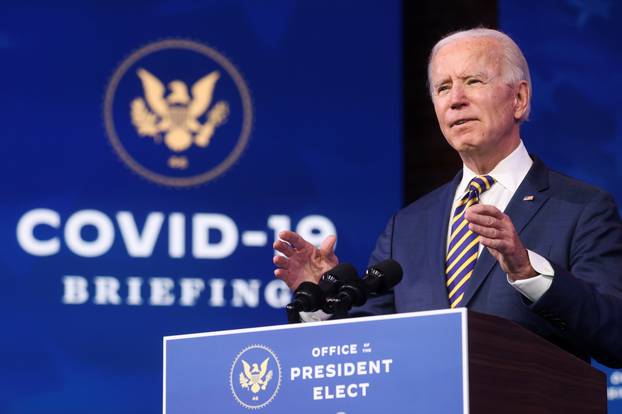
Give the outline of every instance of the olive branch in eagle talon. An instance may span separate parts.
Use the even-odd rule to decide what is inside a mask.
[[[194,144],[204,148],[208,146],[216,128],[226,121],[229,113],[228,102],[220,101],[213,105],[211,109],[207,111],[211,103],[214,89],[220,75],[219,71],[214,71],[203,77],[193,84],[191,89],[192,99],[190,98],[186,84],[178,79],[167,84],[170,92],[165,98],[166,88],[160,80],[145,69],[141,68],[136,72],[142,83],[145,99],[138,97],[131,102],[131,119],[139,135],[152,137],[157,143],[161,142],[163,137],[165,145],[173,151],[178,152],[184,151]],[[205,113],[204,122],[199,121]]]
[[[261,364],[261,369],[257,363],[250,364],[243,360],[242,359],[243,368],[244,368],[239,377],[240,384],[242,388],[249,389],[256,395],[261,390],[265,390],[273,375],[273,370],[267,371],[267,369],[269,358],[266,358]]]

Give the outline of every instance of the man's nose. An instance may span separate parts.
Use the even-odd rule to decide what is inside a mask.
[[[450,99],[451,109],[460,109],[468,104],[468,100],[463,86],[458,84],[451,87],[451,94]]]

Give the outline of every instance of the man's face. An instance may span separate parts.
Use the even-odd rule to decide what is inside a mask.
[[[495,40],[486,38],[472,38],[454,41],[442,47],[433,58],[430,68],[430,79],[432,87],[432,98],[437,118],[443,134],[451,146],[461,154],[478,153],[485,153],[499,148],[517,136],[518,126],[514,115],[516,102],[514,89],[503,78],[503,61]]]

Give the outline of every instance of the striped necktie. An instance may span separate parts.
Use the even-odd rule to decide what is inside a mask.
[[[479,251],[479,236],[471,231],[468,227],[468,223],[464,216],[464,214],[467,208],[479,202],[479,196],[484,192],[491,188],[495,181],[491,176],[477,176],[470,181],[468,188],[468,193],[463,196],[454,212],[451,224],[451,231],[446,259],[446,284],[451,308],[457,307],[463,299],[466,283],[470,278],[473,272]]]

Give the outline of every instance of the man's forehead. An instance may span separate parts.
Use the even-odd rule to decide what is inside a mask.
[[[501,54],[499,46],[494,39],[484,38],[470,38],[468,39],[460,39],[443,46],[434,56],[431,63],[431,74],[434,78],[450,76],[464,77],[477,75],[486,76],[490,76],[498,71]]]

